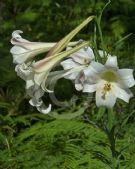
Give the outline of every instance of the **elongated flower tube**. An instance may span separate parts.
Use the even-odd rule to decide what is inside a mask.
[[[62,61],[61,64],[63,66],[64,70],[68,70],[73,69],[77,71],[75,71],[71,74],[65,77],[67,79],[69,79],[75,81],[75,86],[77,90],[82,90],[83,88],[83,84],[85,80],[85,76],[83,72],[83,70],[85,70],[91,63],[91,62],[95,60],[95,57],[93,52],[91,48],[90,47],[86,47],[82,49],[81,49],[74,53],[70,55],[70,58],[65,60],[66,61]],[[79,69],[78,70],[76,69],[81,66],[82,68],[83,69]]]
[[[29,66],[24,63],[23,64],[17,65],[16,64],[15,71],[16,71],[18,76],[22,78],[22,79],[26,81],[26,92],[29,97],[31,97],[30,101],[29,102],[32,106],[36,107],[38,111],[44,114],[48,114],[51,110],[51,105],[50,103],[48,107],[46,107],[42,99],[42,97],[44,94],[45,93],[43,89],[34,82],[34,73],[33,69],[29,64]]]
[[[17,31],[13,32],[11,42],[11,43],[16,46],[13,46],[10,52],[12,53],[13,57],[14,63],[18,64],[17,65],[15,69],[17,73],[22,79],[26,81],[26,90],[29,96],[31,97],[30,104],[36,107],[37,107],[38,111],[43,112],[41,113],[47,114],[51,109],[51,105],[46,109],[44,104],[41,98],[44,94],[45,91],[49,92],[53,92],[46,89],[46,81],[52,68],[61,61],[61,60],[80,49],[86,46],[88,46],[89,42],[82,42],[81,44],[75,43],[70,42],[71,39],[85,26],[93,19],[93,15],[89,17],[78,26],[61,40],[57,43],[56,44],[52,43],[31,42],[24,39],[20,36],[21,31]],[[36,62],[33,59],[33,57],[41,53],[48,51],[50,49],[51,49],[45,58]],[[74,45],[78,45],[77,46],[70,50],[62,52],[60,52],[70,44]]]
[[[59,54],[53,55],[55,56],[48,57],[37,62],[34,62],[30,64],[29,63],[25,64],[25,63],[17,65],[15,69],[15,72],[16,70],[18,76],[19,76],[24,80],[26,81],[26,91],[27,93],[31,98],[29,102],[31,105],[36,107],[38,111],[44,114],[46,114],[50,112],[51,110],[51,103],[47,108],[41,99],[45,92],[54,92],[49,90],[46,87],[46,81],[49,74],[52,68],[53,67],[62,59],[74,52],[87,45],[88,45],[88,42],[85,42],[68,51],[63,52]]]
[[[55,43],[39,42],[31,42],[27,40],[22,38],[20,34],[23,33],[21,30],[17,30],[13,32],[12,35],[11,43],[14,45],[11,49],[10,52],[13,56],[13,63],[17,64],[21,64],[30,60],[34,58],[33,57],[41,53],[47,52],[48,51],[57,44]],[[77,44],[77,42],[71,42],[66,46],[73,46]]]
[[[130,98],[133,96],[132,92],[128,89],[131,87],[135,85],[135,81],[133,75],[133,70],[131,69],[120,69],[118,68],[117,57],[115,56],[108,56],[108,58],[104,66],[100,63],[96,62],[92,62],[90,67],[87,68],[84,73],[85,73],[85,75],[91,79],[91,83],[85,83],[84,86],[83,92],[90,92],[88,93],[96,92],[96,105],[99,106],[105,106],[109,108],[112,108],[116,102],[116,99],[119,98],[123,100],[128,103]]]
[[[41,53],[46,52],[52,47],[56,44],[54,43],[49,43],[35,42],[31,42],[27,40],[22,38],[20,35],[20,33],[24,33],[22,31],[18,30],[17,30],[13,32],[12,35],[11,43],[14,45],[11,49],[10,52],[13,56],[13,62],[16,64],[20,64],[26,62],[26,61],[31,59],[35,56]]]
[[[34,63],[33,66],[34,72],[35,70],[34,80],[36,84],[41,86],[43,90],[48,91],[46,88],[46,84],[45,86],[46,80],[47,78],[49,73],[52,68],[53,67],[63,59],[68,56],[72,53],[88,45],[88,42],[83,42],[83,43],[67,51],[54,55],[50,57],[48,57],[39,61]]]

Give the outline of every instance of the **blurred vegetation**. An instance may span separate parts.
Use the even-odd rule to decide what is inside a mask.
[[[30,106],[25,91],[25,83],[18,77],[14,71],[15,66],[12,62],[12,57],[9,51],[11,47],[10,41],[12,31],[18,29],[24,32],[23,37],[32,41],[45,41],[47,42],[59,40],[68,33],[82,21],[90,15],[99,15],[107,1],[103,0],[37,0],[39,1],[31,0],[27,1],[15,0],[0,0],[0,64],[0,169],[85,169],[135,169],[135,104],[134,106],[135,98],[131,99],[130,104],[126,104],[121,101],[118,102],[115,108],[116,114],[115,135],[117,136],[116,141],[116,149],[118,153],[117,160],[112,157],[109,140],[107,139],[106,132],[107,121],[106,112],[99,112],[95,106],[94,102],[90,102],[88,98],[84,94],[76,93],[73,86],[68,80],[61,80],[58,82],[56,95],[62,100],[66,101],[70,99],[73,93],[79,96],[79,100],[71,107],[60,109],[54,105],[54,111],[51,116],[39,114],[36,109]],[[135,0],[113,0],[103,13],[102,22],[102,29],[105,43],[109,52],[118,56],[120,66],[125,67],[134,68],[135,64]],[[93,41],[94,25],[90,24],[76,36],[76,39],[86,39]],[[133,34],[124,40],[121,39],[131,33]],[[99,48],[101,48],[100,39],[97,35]],[[68,116],[68,119],[63,119],[61,114]],[[47,95],[47,103],[50,101]],[[85,106],[85,111],[79,112],[83,109]],[[134,87],[131,91],[135,91]]]

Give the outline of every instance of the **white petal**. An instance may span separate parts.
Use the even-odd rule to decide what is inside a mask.
[[[31,53],[26,49],[19,46],[13,46],[10,51],[10,52],[13,56],[13,63],[17,64],[21,64],[25,62],[29,57]]]
[[[20,34],[24,32],[20,30],[15,30],[14,32],[13,30],[12,37],[15,38],[21,38]]]
[[[34,82],[33,79],[30,79],[26,81],[26,90],[28,90],[31,89],[33,91],[35,83]],[[32,89],[31,88],[32,88]]]
[[[127,87],[131,87],[135,85],[135,80],[133,76],[133,69],[120,69],[119,68],[118,73],[120,76],[120,77],[124,83]]]
[[[10,51],[11,54],[20,55],[18,54],[23,54],[29,51],[25,48],[20,47],[22,46],[13,46]]]
[[[34,76],[34,80],[36,84],[40,86],[44,79],[46,72],[42,72],[44,73],[35,73]]]
[[[85,66],[79,66],[74,68],[73,68],[68,71],[64,74],[63,75],[64,78],[72,80],[78,80],[76,79],[80,80],[81,84],[85,79],[84,71],[83,73],[83,77],[81,73],[85,68]],[[74,82],[77,83],[77,82],[78,81]]]
[[[40,42],[31,42],[27,40],[22,38],[20,35],[20,33],[24,33],[22,31],[18,30],[17,30],[13,32],[12,35],[11,43],[17,46],[23,47],[23,48],[31,50],[40,49],[45,48],[47,52],[51,47],[53,47],[55,44],[56,46],[56,43],[52,43]]]
[[[68,75],[67,75],[64,77],[65,79],[74,80],[76,79],[79,73],[80,72],[76,72],[72,73]]]
[[[52,47],[51,43],[50,46],[45,43],[43,44],[36,43],[34,44],[24,44],[26,45],[22,44],[17,45],[19,46],[16,45],[11,48],[10,52],[13,56],[13,62],[16,64],[20,64],[25,62],[29,59],[30,59],[39,54],[47,51],[50,50],[51,46]]]
[[[94,58],[94,54],[91,48],[89,47],[81,49],[80,50],[76,52],[69,56],[71,57],[72,57],[72,58],[75,62],[84,65],[82,64],[87,64],[93,60]]]
[[[44,79],[42,81],[41,86],[43,90],[44,91],[49,93],[53,93],[53,91],[48,89],[47,88],[47,84],[46,84],[48,76],[48,75],[47,73],[44,77]]]
[[[32,77],[32,68],[27,66],[26,64],[20,64],[22,65],[18,65],[15,67],[15,71],[16,71],[18,76],[24,80],[26,81],[31,75]]]
[[[83,92],[86,92],[91,93],[95,92],[97,88],[97,84],[84,84],[83,88]]]
[[[83,89],[83,85],[80,83],[76,84],[75,82],[75,87],[77,91],[81,91]]]
[[[48,114],[51,110],[51,106],[52,107],[50,103],[47,109],[45,105],[42,105],[38,107],[37,108],[38,111],[44,114]]]
[[[78,67],[80,64],[75,63],[72,59],[68,59],[66,60],[61,62],[60,64],[63,66],[64,70],[70,69],[73,68]]]
[[[12,33],[12,36],[11,43],[16,46],[13,46],[10,51],[10,52],[13,56],[13,62],[17,64],[20,64],[25,62],[29,59],[30,59],[35,56],[41,53],[46,52],[52,48],[56,43],[49,43],[35,42],[31,42],[27,40],[22,38],[19,34],[23,32],[18,30]]]
[[[103,91],[104,85],[106,83],[101,82],[99,85],[98,83],[98,87],[96,91],[96,104],[99,108],[99,106],[104,106],[110,108],[112,108],[116,102],[116,98],[114,90],[114,87],[112,87],[112,89],[110,91],[106,92],[105,96],[104,93],[104,89]]]
[[[30,43],[26,43],[20,44],[21,46],[26,48],[30,50],[36,50],[37,49],[41,51],[42,48],[42,51],[46,52],[47,51],[51,49],[56,43],[48,43],[44,42],[46,43],[38,42],[28,42]]]
[[[83,88],[84,83],[85,79],[85,76],[83,72],[84,71],[80,71],[80,72],[76,78],[75,81],[75,86],[76,90],[81,91]]]
[[[117,68],[116,69],[118,68],[117,57],[115,56],[111,56],[109,55],[105,64],[107,67]]]
[[[92,61],[93,60],[95,59],[95,56],[92,49],[89,47],[88,47],[84,48],[84,49]]]
[[[33,99],[30,99],[29,103],[31,103],[29,104],[35,107],[38,107],[42,105],[43,101],[41,100],[36,100],[35,98],[31,98]]]
[[[128,90],[124,89],[120,88],[121,87],[116,86],[116,97],[117,97],[123,100],[128,103],[129,103],[129,100],[133,95],[130,90],[126,89]]]
[[[44,95],[44,90],[39,87],[37,90],[35,89],[34,97],[38,100],[39,99]]]
[[[81,68],[80,64],[79,64],[75,62],[71,59],[68,59],[62,62],[61,63],[62,67],[63,65],[64,70],[72,70],[68,72],[67,72],[64,77],[65,78],[71,80],[75,80],[77,77],[82,68]]]
[[[94,62],[95,61],[91,62],[91,64],[84,70],[84,74],[89,77],[89,76],[93,76],[91,77],[96,76],[99,74],[103,71],[105,70],[105,69],[104,65],[100,64],[102,63]]]
[[[13,44],[17,44],[21,42],[22,43],[26,43],[30,41],[27,40],[22,38],[20,34],[24,32],[20,30],[17,30],[13,32],[12,35],[11,43]]]

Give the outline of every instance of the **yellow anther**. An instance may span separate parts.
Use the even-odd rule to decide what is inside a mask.
[[[105,101],[106,97],[107,91],[108,93],[111,89],[111,84],[110,83],[106,83],[104,86],[102,93],[103,95],[102,94],[102,99],[104,99]]]

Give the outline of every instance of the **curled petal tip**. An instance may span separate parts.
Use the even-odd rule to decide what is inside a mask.
[[[14,32],[13,30],[12,37],[15,38],[19,36],[20,37],[19,33],[20,34],[24,32],[20,30],[15,30]]]

